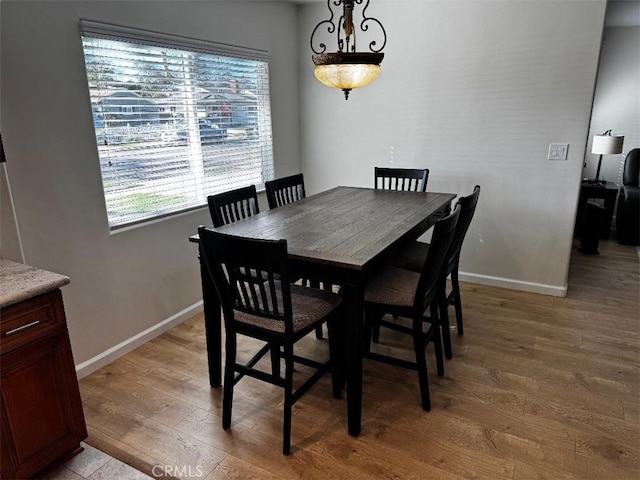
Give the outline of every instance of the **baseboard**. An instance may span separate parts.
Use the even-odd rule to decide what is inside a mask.
[[[203,311],[203,302],[199,301],[183,310],[151,327],[143,331],[86,361],[76,366],[76,372],[78,379],[83,378],[129,352],[197,314]]]
[[[463,272],[459,272],[459,278],[461,281],[505,288],[509,289],[560,297],[565,297],[567,294],[567,286],[560,287],[556,286],[516,280],[499,277]]]
[[[184,321],[203,311],[203,302],[200,301],[153,326],[88,360],[76,366],[77,378],[81,379],[115,360]],[[567,287],[560,287],[549,285],[515,280],[478,274],[459,272],[459,279],[462,281],[542,294],[559,297],[564,297],[567,293]]]

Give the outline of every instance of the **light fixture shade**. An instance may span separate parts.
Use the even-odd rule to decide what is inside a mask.
[[[596,135],[593,137],[592,148],[592,154],[606,155],[622,153],[623,147],[624,136],[602,134],[604,135]]]
[[[319,65],[315,66],[314,71],[315,77],[323,84],[329,87],[338,89],[347,90],[364,87],[377,79],[380,73],[380,66],[368,64],[331,64],[327,65]]]

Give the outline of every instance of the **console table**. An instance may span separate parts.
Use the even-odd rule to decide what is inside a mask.
[[[608,238],[610,231],[618,190],[616,184],[612,182],[606,182],[606,184],[594,184],[583,182],[581,186],[574,232],[574,236],[579,237],[582,235],[582,231],[584,218],[584,213],[586,204],[589,199],[604,199],[604,219],[601,226],[600,233],[600,238]]]

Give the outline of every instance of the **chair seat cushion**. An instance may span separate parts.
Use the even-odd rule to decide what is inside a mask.
[[[291,285],[291,294],[293,321],[293,331],[297,332],[322,320],[337,307],[341,304],[342,298],[336,294],[318,289]],[[234,316],[237,321],[278,333],[285,333],[285,325],[283,321],[250,314],[238,310],[234,310]],[[282,295],[280,289],[277,290],[278,304],[282,306]]]
[[[401,251],[399,255],[392,262],[394,266],[407,270],[420,273],[423,269],[430,245],[427,243],[415,241],[405,249]]]
[[[414,298],[420,276],[420,274],[412,271],[399,268],[390,265],[373,277],[366,286],[364,298],[366,303],[412,307],[414,303]]]

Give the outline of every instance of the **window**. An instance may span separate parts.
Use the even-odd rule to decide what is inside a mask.
[[[259,188],[273,177],[273,162],[267,52],[82,20],[81,31],[87,76],[109,225],[111,230],[136,223],[204,206],[209,195],[253,184]]]

